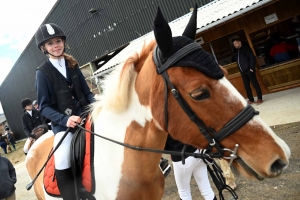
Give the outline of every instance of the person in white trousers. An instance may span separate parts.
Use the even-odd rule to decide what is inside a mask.
[[[202,159],[198,158],[191,157],[185,157],[185,164],[182,164],[182,160],[181,156],[177,156],[171,155],[171,158],[173,162],[173,169],[176,183],[178,190],[179,195],[181,200],[192,200],[190,185],[191,177],[193,176],[198,186],[200,192],[205,200],[216,200],[215,194],[212,189],[208,178],[207,167],[205,163]],[[185,145],[179,141],[175,140],[169,136],[166,143],[165,149],[171,151],[181,151]],[[191,146],[187,145],[186,148],[186,152],[194,153],[200,153],[199,150]]]

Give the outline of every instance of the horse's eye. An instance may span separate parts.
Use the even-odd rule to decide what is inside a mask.
[[[202,100],[208,98],[209,98],[210,95],[208,90],[198,90],[196,91],[195,91],[191,93],[190,94],[191,97],[195,100]]]

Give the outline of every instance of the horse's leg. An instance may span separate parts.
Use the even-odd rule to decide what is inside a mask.
[[[234,189],[236,188],[235,179],[234,175],[231,169],[228,164],[228,162],[223,159],[222,159],[218,162],[220,162],[220,166],[223,172],[224,176],[226,180],[226,184],[230,186],[233,190]]]

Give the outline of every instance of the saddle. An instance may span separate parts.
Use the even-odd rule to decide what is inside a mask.
[[[94,156],[94,136],[90,133],[84,130],[78,128],[74,134],[71,144],[71,166],[76,186],[76,192],[81,198],[86,199],[95,199],[92,195],[95,191],[95,181],[93,160]],[[45,168],[44,177],[44,188],[48,195],[55,197],[60,197],[61,195],[55,177],[55,169],[54,154],[48,162]],[[84,126],[88,131],[93,131],[93,126],[92,122],[88,116]]]

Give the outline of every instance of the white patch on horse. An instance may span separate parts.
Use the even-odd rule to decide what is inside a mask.
[[[286,142],[276,135],[272,129],[262,120],[260,116],[255,116],[253,119],[253,121],[257,122],[260,125],[265,129],[265,131],[269,133],[276,142],[281,148],[284,152],[288,160],[290,158],[291,154],[291,153],[290,149],[286,143]]]
[[[276,142],[283,150],[287,158],[291,158],[290,157],[291,154],[290,149],[284,141],[276,135],[270,127],[262,120],[260,116],[257,115],[253,117],[253,119],[248,122],[249,124],[254,126],[258,126],[258,125],[265,129],[265,131],[269,133]],[[229,92],[228,91],[229,97],[226,97],[232,99],[232,101],[236,101],[237,98],[242,102],[245,107],[246,107],[247,103],[245,99],[243,97],[233,86],[225,77],[219,80],[219,82],[227,88],[228,88]]]
[[[134,88],[134,81],[127,90],[132,92],[129,94],[129,101],[126,109],[121,112],[115,112],[105,101],[112,100],[107,98],[106,94],[111,97],[113,97],[113,89],[110,88],[116,88],[116,84],[118,84],[119,75],[117,70],[109,79],[106,84],[104,84],[109,88],[105,88],[107,93],[104,92],[104,98],[100,98],[103,102],[97,102],[98,106],[101,106],[101,112],[93,118],[95,127],[94,128],[95,132],[100,135],[120,142],[124,142],[127,128],[135,120],[140,126],[145,126],[146,122],[152,120],[152,114],[150,109],[148,106],[144,106],[140,104],[138,96]],[[124,147],[118,144],[96,137],[95,138],[95,157],[94,161],[95,173],[95,179],[97,180],[95,196],[100,199],[116,199],[119,188],[119,182],[122,177],[122,165],[124,161]],[[106,85],[108,82],[112,85]],[[116,100],[120,101],[123,99],[118,99]]]
[[[228,96],[226,98],[230,101],[234,102],[239,101],[243,104],[244,107],[246,107],[247,103],[245,99],[243,97],[229,81],[229,80],[224,77],[223,78],[219,80],[219,83],[223,85],[224,87],[228,89]]]

